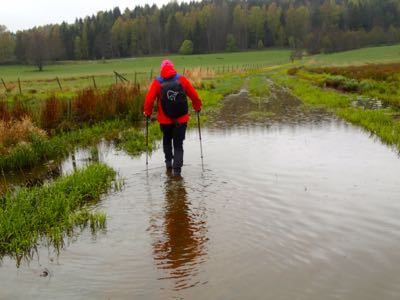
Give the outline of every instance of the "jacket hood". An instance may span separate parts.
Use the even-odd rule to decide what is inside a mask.
[[[173,65],[171,64],[167,64],[161,68],[161,72],[160,74],[162,78],[167,79],[172,77],[176,75],[177,73]]]

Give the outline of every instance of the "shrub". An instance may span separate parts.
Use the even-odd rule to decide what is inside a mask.
[[[359,82],[357,80],[349,78],[340,75],[338,76],[329,76],[325,81],[326,88],[327,87],[329,87],[347,92],[355,92],[359,90],[360,86]]]
[[[226,50],[230,52],[238,51],[237,50],[237,45],[236,40],[233,34],[229,34],[227,35],[226,46]]]
[[[183,55],[188,55],[193,54],[194,49],[193,42],[190,40],[184,40],[180,48],[179,53]]]

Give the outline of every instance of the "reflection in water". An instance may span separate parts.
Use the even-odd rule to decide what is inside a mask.
[[[174,281],[174,290],[180,290],[197,285],[200,282],[195,280],[198,270],[199,265],[204,261],[204,256],[206,252],[205,244],[206,240],[206,223],[201,213],[196,213],[196,209],[191,206],[185,186],[184,178],[180,177],[175,177],[167,175],[165,183],[165,204],[163,216],[163,223],[161,227],[156,229],[158,234],[153,244],[153,251],[155,263],[160,270],[164,270],[169,274],[159,279],[169,279]]]

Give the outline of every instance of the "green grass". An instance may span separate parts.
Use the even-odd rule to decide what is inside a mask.
[[[306,105],[328,109],[344,119],[354,124],[362,127],[379,137],[386,144],[396,146],[400,151],[400,122],[396,118],[398,111],[394,109],[388,109],[370,110],[352,107],[352,102],[356,95],[342,93],[332,90],[327,90],[317,86],[308,80],[296,77],[286,75],[287,71],[286,68],[269,74],[276,83],[287,87],[291,89],[293,94],[302,100]]]
[[[154,77],[158,74],[161,62],[167,56],[160,56],[156,57],[144,57],[121,59],[107,60],[106,63],[99,61],[68,62],[45,66],[44,72],[37,72],[33,66],[20,65],[4,66],[0,66],[0,75],[8,84],[10,81],[13,88],[12,94],[18,94],[18,88],[17,79],[21,79],[23,92],[38,97],[44,92],[51,90],[57,91],[59,88],[55,78],[59,77],[64,90],[75,90],[93,86],[92,78],[86,78],[89,76],[95,76],[97,86],[106,86],[115,83],[114,70],[125,75],[129,80],[134,81],[136,72],[137,82],[145,82]],[[184,69],[197,68],[197,67],[208,68],[221,72],[224,70],[229,73],[228,68],[239,67],[254,65],[275,65],[289,62],[290,51],[285,49],[281,50],[270,50],[246,52],[228,53],[183,56],[179,55],[171,55],[167,57],[173,60],[178,71],[182,73]],[[0,94],[5,92],[4,87],[0,84]]]
[[[270,87],[266,80],[265,76],[254,76],[249,79],[248,83],[248,87],[249,95],[252,97],[268,97],[270,93]]]
[[[395,145],[400,151],[400,122],[395,120],[392,115],[396,112],[389,109],[381,110],[366,110],[354,108],[346,108],[338,111],[338,115],[350,122],[356,125],[362,126],[364,128],[373,133],[377,136],[385,143],[389,145]]]
[[[115,70],[121,73],[133,74],[135,71],[140,72],[150,72],[152,68],[155,76],[159,69],[162,60],[167,56],[157,56],[155,57],[144,57],[121,59],[107,60],[105,64],[101,61],[92,61],[66,62],[61,64],[49,65],[45,67],[43,72],[37,72],[33,66],[18,65],[8,66],[1,66],[0,69],[1,76],[6,80],[10,80],[14,81],[18,79],[25,80],[53,79],[57,76],[61,78],[81,77],[91,75],[108,75]],[[289,62],[290,50],[265,50],[263,51],[247,52],[225,53],[198,55],[183,56],[179,55],[171,55],[167,57],[174,62],[177,70],[181,71],[185,68],[203,67],[204,68],[210,67],[235,66],[245,64],[265,64],[274,65]]]
[[[122,149],[131,155],[135,156],[140,154],[146,150],[146,142],[145,129],[141,128],[142,129],[134,128],[129,129],[121,132],[121,137],[117,144],[118,148]],[[156,147],[156,141],[162,138],[162,134],[160,129],[158,123],[151,123],[149,126],[149,152],[155,151]]]
[[[312,56],[305,59],[306,64],[318,66],[323,65],[356,65],[372,63],[379,63],[396,62],[400,61],[400,45],[396,45],[392,46],[385,46],[365,48],[354,50],[336,53],[328,54],[324,54]]]
[[[296,77],[286,75],[286,69],[273,73],[271,76],[275,83],[291,88],[293,94],[303,100],[305,104],[313,106],[317,106],[330,109],[343,108],[347,107],[351,104],[351,100],[349,95],[338,93],[334,91],[330,90],[324,90],[314,85],[310,82],[306,80]]]
[[[89,225],[94,230],[105,227],[106,218],[104,214],[91,211],[90,206],[99,200],[101,195],[109,189],[116,173],[104,164],[93,164],[83,170],[77,171],[71,175],[56,180],[41,187],[27,188],[22,188],[14,192],[10,192],[0,198],[0,256],[8,255],[16,258],[18,264],[23,256],[29,256],[31,249],[37,245],[40,238],[44,238],[48,243],[58,249],[62,248],[65,235],[72,235],[76,226],[84,227]]]

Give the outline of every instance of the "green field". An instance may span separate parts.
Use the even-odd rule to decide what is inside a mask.
[[[308,64],[315,65],[353,65],[358,64],[379,63],[383,63],[396,62],[400,61],[400,45],[395,45],[393,46],[387,46],[373,47],[354,50],[330,54],[322,54],[309,57],[304,61]]]
[[[184,56],[178,55],[147,57],[92,61],[62,62],[50,65],[46,65],[43,72],[38,72],[34,66],[22,65],[0,66],[0,78],[4,79],[9,90],[8,96],[19,94],[17,79],[21,79],[21,87],[24,94],[36,95],[39,99],[44,96],[46,92],[60,90],[56,78],[60,79],[63,91],[72,91],[95,85],[91,76],[95,76],[96,86],[107,86],[115,83],[114,70],[122,74],[129,80],[145,83],[158,74],[161,61],[166,58],[173,60],[179,73],[186,69],[201,68],[220,73],[228,73],[234,68],[281,65],[289,63],[290,49],[273,49],[271,50],[244,52],[197,55]],[[318,66],[325,65],[347,65],[390,62],[400,61],[400,45],[388,46],[367,48],[331,54],[323,54],[307,57],[302,60],[301,64]],[[5,87],[0,82],[0,95],[5,95]]]
[[[247,65],[255,66],[283,64],[289,62],[290,50],[273,50],[261,51],[211,54],[185,56],[177,55],[150,57],[146,57],[96,61],[65,62],[46,66],[42,72],[37,71],[34,66],[22,65],[0,66],[0,76],[12,89],[12,93],[18,93],[18,88],[17,81],[19,77],[22,82],[22,88],[23,92],[34,92],[46,90],[59,89],[58,85],[55,79],[56,77],[60,78],[63,89],[78,89],[93,85],[93,80],[88,76],[95,76],[96,83],[99,87],[115,83],[115,77],[113,71],[123,74],[128,80],[135,81],[135,72],[136,74],[136,80],[140,82],[147,81],[151,78],[155,77],[159,71],[160,65],[163,59],[169,58],[174,62],[178,72],[183,72],[184,69],[188,69],[202,67],[218,72],[228,71],[233,68],[241,68]],[[5,92],[4,86],[0,83],[0,94]]]

